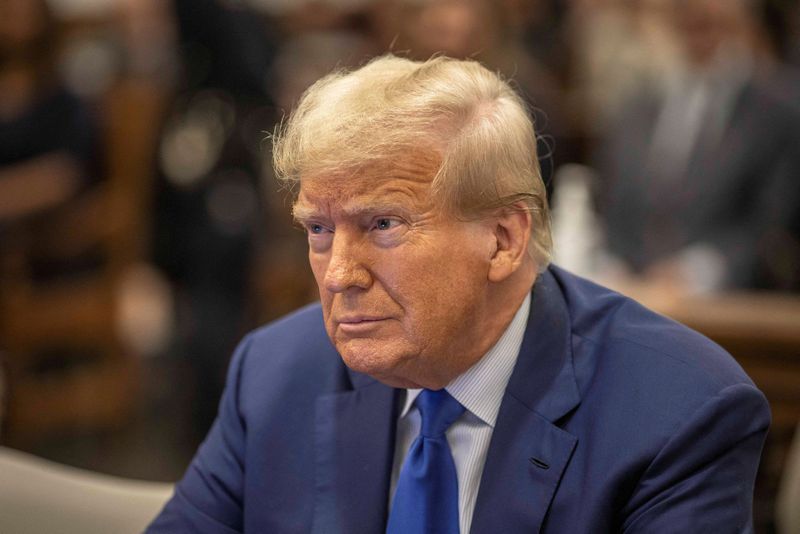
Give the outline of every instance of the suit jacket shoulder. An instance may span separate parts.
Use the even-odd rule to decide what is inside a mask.
[[[760,451],[770,419],[766,400],[731,356],[712,341],[678,323],[654,313],[627,298],[555,268],[552,274],[567,310],[574,376],[581,404],[555,424],[576,437],[578,443],[549,517],[557,526],[554,533],[584,516],[585,524],[604,525],[610,531],[660,532],[664,531],[701,532],[727,524],[733,532],[750,529],[752,490]],[[577,497],[583,504],[577,513],[561,505]],[[585,483],[586,478],[600,482],[596,486]]]

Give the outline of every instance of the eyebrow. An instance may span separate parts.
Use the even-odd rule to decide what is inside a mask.
[[[309,220],[315,218],[319,216],[319,211],[313,207],[303,204],[296,202],[292,208],[292,216],[295,222],[301,222]]]
[[[341,207],[341,210],[345,216],[352,217],[357,217],[372,214],[393,213],[407,214],[412,210],[396,202],[383,202],[379,201],[366,204],[353,203],[353,205]],[[306,221],[320,217],[324,217],[319,210],[312,205],[298,202],[293,206],[292,213],[293,217],[296,222],[301,222]]]

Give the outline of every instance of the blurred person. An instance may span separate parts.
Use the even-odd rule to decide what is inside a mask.
[[[49,234],[54,220],[73,205],[89,188],[104,179],[104,149],[99,121],[93,106],[72,92],[59,76],[60,25],[45,0],[0,0],[0,261],[3,271],[0,281],[0,294],[6,294],[4,287],[19,269],[24,269],[36,283],[85,273],[104,262],[98,250],[69,251],[55,255],[39,238]]]
[[[569,98],[573,112],[572,119],[578,129],[591,139],[602,137],[607,130],[611,121],[623,110],[631,93],[648,84],[660,85],[675,67],[677,61],[674,39],[663,14],[665,7],[671,0],[567,0],[564,44],[570,49]]]
[[[769,84],[776,74],[762,70],[752,43],[755,20],[748,0],[672,0],[670,17],[682,48],[683,68],[671,70],[663,85],[647,85],[628,97],[600,149],[599,166],[604,179],[603,204],[608,248],[621,262],[618,283],[643,281],[670,294],[713,291],[729,288],[797,288],[798,241],[790,235],[789,224],[797,209],[797,177],[800,173],[800,117],[797,106],[775,96]]]
[[[399,43],[401,47],[407,44],[411,56],[418,58],[427,58],[437,54],[445,54],[453,57],[464,58],[491,54],[498,43],[499,19],[494,6],[488,2],[477,0],[400,0],[401,17],[398,21],[401,39]]]
[[[536,157],[536,136],[523,99],[497,75],[476,62],[437,57],[422,63],[385,55],[356,70],[328,75],[309,89],[274,139],[276,173],[296,189],[293,216],[307,232],[309,260],[322,300],[249,335],[235,352],[217,421],[149,533],[308,532],[378,534],[497,532],[750,532],[753,483],[770,416],[766,400],[731,357],[707,339],[612,292],[550,265],[551,245],[547,200]]]
[[[63,86],[57,74],[57,23],[45,0],[0,0],[0,227],[44,212],[62,205],[77,194],[88,182],[98,177],[97,157],[98,153],[97,128],[92,114],[87,106]]]
[[[531,107],[539,134],[538,145],[543,176],[549,188],[555,166],[562,162],[558,160],[562,153],[567,154],[565,124],[565,111],[558,78],[542,63],[526,49],[520,33],[514,30],[509,21],[514,12],[512,4],[497,3],[486,0],[390,0],[395,3],[394,24],[388,30],[396,36],[394,50],[408,51],[409,58],[421,60],[441,54],[456,58],[478,60],[507,77],[513,77],[515,85]]]
[[[187,362],[194,385],[192,441],[199,440],[211,424],[223,385],[227,354],[246,327],[250,302],[253,257],[263,218],[260,188],[262,163],[261,144],[263,132],[272,130],[275,114],[271,99],[274,81],[269,75],[276,48],[266,22],[243,4],[217,0],[173,0],[170,11],[176,22],[182,68],[177,94],[162,134],[159,149],[160,177],[156,187],[154,259],[175,288],[177,310],[175,351]]]
[[[506,76],[513,77],[523,95],[538,107],[543,107],[546,113],[551,108],[555,114],[560,112],[558,97],[559,93],[556,79],[548,69],[526,50],[521,41],[522,37],[511,25],[509,18],[514,12],[511,5],[493,3],[487,0],[396,0],[399,7],[396,28],[398,37],[395,47],[400,50],[408,49],[408,53],[411,58],[422,60],[441,54],[456,58],[479,60]]]

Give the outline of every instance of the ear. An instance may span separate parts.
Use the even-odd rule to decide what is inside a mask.
[[[532,219],[526,205],[521,202],[512,206],[500,210],[493,220],[494,226],[493,232],[496,244],[496,248],[490,260],[490,265],[488,277],[491,282],[501,282],[505,280],[518,270],[523,263],[530,260],[528,249],[532,228]]]

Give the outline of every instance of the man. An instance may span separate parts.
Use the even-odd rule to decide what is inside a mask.
[[[674,293],[705,293],[734,288],[800,290],[800,247],[791,227],[800,216],[797,181],[800,170],[800,111],[796,100],[778,94],[786,70],[759,57],[759,45],[752,39],[757,26],[757,3],[749,0],[673,0],[663,5],[666,24],[675,34],[679,61],[670,69],[663,70],[661,83],[644,84],[628,95],[598,152],[597,166],[605,183],[602,202],[609,252],[613,254],[621,283],[644,283]]]
[[[536,161],[534,132],[521,101],[507,84],[475,62],[438,58],[422,63],[384,56],[353,72],[328,76],[310,88],[274,143],[278,174],[300,186],[293,214],[308,232],[310,262],[319,287],[322,305],[313,305],[248,336],[233,359],[217,422],[150,532],[318,532],[322,533],[421,532],[737,532],[750,530],[752,487],[769,418],[766,400],[729,356],[710,341],[619,296],[549,265],[550,240],[546,200]]]

